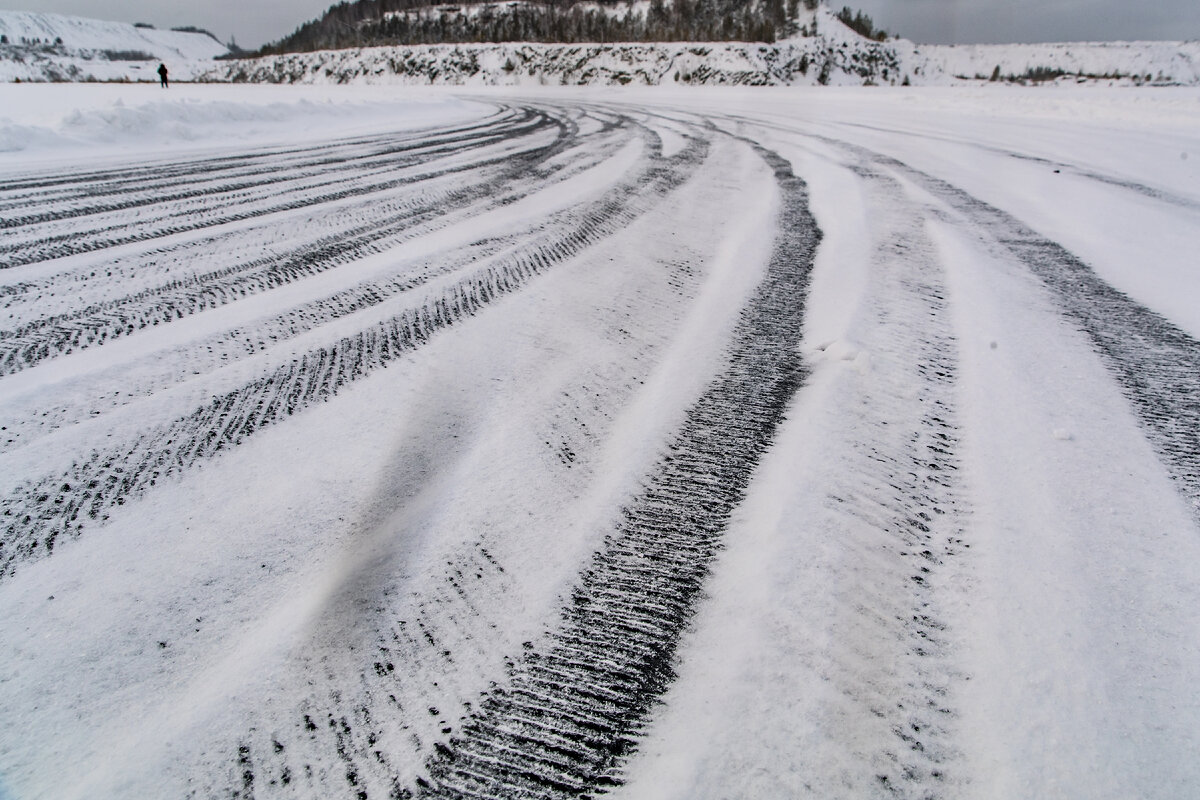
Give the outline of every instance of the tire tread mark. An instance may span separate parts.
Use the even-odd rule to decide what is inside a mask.
[[[197,177],[210,182],[236,177],[278,174],[282,161],[287,165],[289,155],[298,157],[289,168],[298,169],[343,163],[408,152],[446,143],[467,142],[522,123],[530,118],[529,111],[519,115],[470,128],[421,131],[414,139],[395,134],[366,137],[336,144],[259,152],[254,154],[159,164],[154,166],[94,173],[67,173],[64,177],[27,183],[9,180],[0,191],[0,209],[17,208],[28,210],[31,201],[59,202],[73,199],[113,195],[126,197],[131,186],[141,190],[172,187],[176,183],[192,185]],[[0,221],[0,227],[13,227],[26,224],[37,219],[12,218]],[[44,190],[49,186],[60,187],[50,193]]]
[[[798,353],[808,281],[820,233],[808,209],[806,187],[781,157],[754,145],[773,170],[783,195],[779,233],[765,277],[737,323],[725,369],[701,395],[639,494],[623,509],[623,520],[588,564],[562,613],[559,626],[515,664],[506,682],[489,693],[454,738],[437,747],[415,789],[417,797],[480,797],[541,798],[578,797],[618,785],[622,760],[632,752],[651,708],[673,678],[672,663],[678,639],[690,619],[731,512],[743,498],[754,469],[770,442],[806,372]]]
[[[19,486],[4,501],[4,531],[0,541],[0,580],[13,575],[20,564],[51,555],[60,537],[77,538],[87,526],[105,521],[109,510],[153,487],[158,479],[177,473],[240,443],[260,429],[336,395],[345,386],[426,343],[432,335],[476,313],[488,302],[520,289],[527,281],[621,229],[645,212],[651,200],[660,200],[673,190],[706,158],[707,143],[696,142],[668,160],[656,155],[646,172],[589,204],[563,234],[548,233],[541,242],[461,279],[415,309],[408,310],[326,347],[311,351],[236,390],[227,393],[164,428],[144,433],[125,448],[103,452],[96,451],[64,472]],[[245,408],[261,408],[261,413],[247,414]]]
[[[880,161],[910,177],[984,229],[1046,285],[1063,313],[1083,331],[1120,387],[1179,492],[1191,506],[1194,517],[1200,521],[1200,342],[1163,316],[1147,308],[1103,280],[1086,263],[1059,244],[1036,233],[1013,216],[974,197],[955,186],[890,158],[876,156]]]
[[[159,220],[139,221],[138,225],[101,238],[87,238],[92,235],[113,233],[109,227],[86,232],[75,230],[38,239],[0,246],[0,269],[29,264],[192,231],[243,220],[263,215],[289,211],[335,201],[366,192],[379,192],[403,187],[412,181],[411,175],[363,186],[345,187],[342,181],[333,181],[327,185],[341,187],[336,190],[275,203],[266,208],[233,209],[213,218],[194,219],[191,212],[175,214],[183,218],[175,221],[169,216]],[[544,158],[561,150],[567,140],[565,123],[546,116],[544,123],[520,135],[530,135],[556,126],[561,134],[551,144],[532,147],[526,152]],[[511,161],[512,153],[432,172],[422,177],[431,178]]]
[[[429,225],[444,226],[454,213],[460,214],[472,204],[487,199],[500,206],[527,195],[535,186],[524,179],[536,168],[542,153],[532,153],[508,161],[496,183],[474,183],[434,196],[418,196],[401,219],[375,221],[325,236],[289,254],[265,256],[202,274],[176,279],[117,300],[105,301],[76,311],[36,320],[13,330],[0,332],[0,375],[15,373],[52,357],[93,346],[147,327],[163,324],[312,276],[362,257],[383,252],[413,237],[418,226],[423,232]]]

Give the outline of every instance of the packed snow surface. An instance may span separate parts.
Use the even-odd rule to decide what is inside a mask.
[[[721,798],[733,797],[1172,798],[1200,796],[1200,231],[1200,90],[1048,87],[473,91],[304,86],[0,85],[0,798],[290,797]]]

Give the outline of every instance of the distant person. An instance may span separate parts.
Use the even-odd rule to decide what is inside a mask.
[[[161,62],[157,70],[160,77],[162,88],[168,88],[169,84],[168,77],[168,68]]]

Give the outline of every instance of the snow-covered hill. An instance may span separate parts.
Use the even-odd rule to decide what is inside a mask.
[[[768,44],[738,43],[694,43],[561,45],[524,43],[440,45],[364,48],[274,56],[216,63],[196,76],[198,80],[220,82],[405,84],[410,85],[575,85],[596,84],[805,85],[825,83],[832,85],[886,84],[945,85],[987,81],[999,66],[1001,79],[1031,84],[1044,81],[1182,85],[1200,85],[1200,42],[1091,43],[1034,45],[920,46],[907,42],[833,44],[819,36]]]
[[[228,52],[228,48],[208,33],[156,29],[124,23],[55,14],[0,10],[0,81],[63,81],[156,79],[154,72],[159,61],[168,63],[172,73],[179,78],[189,78],[214,58]]]
[[[850,30],[823,5],[801,20],[805,29],[817,33],[771,43],[460,44],[358,48],[290,54],[218,63],[196,77],[213,82],[328,83],[475,85],[695,84],[712,85],[832,85],[893,84],[936,85],[988,81],[999,67],[1000,80],[1037,83],[1045,80],[1200,85],[1200,42],[1143,42],[944,46],[918,45],[905,40],[871,41]]]
[[[828,85],[941,85],[987,81],[997,72],[1002,81],[1200,85],[1200,42],[1147,42],[940,46],[915,44],[906,40],[872,41],[847,28],[825,6],[800,15],[800,27],[809,34],[769,44],[744,42],[564,44],[507,43],[370,47],[287,54],[214,63],[213,57],[227,53],[225,46],[205,34],[154,30],[131,25],[50,14],[0,11],[0,31],[9,41],[0,46],[0,81],[153,80],[157,60],[168,62],[174,80],[259,83],[447,85]]]
[[[1144,41],[1136,42],[1050,43],[1046,44],[930,46],[901,42],[890,43],[915,83],[938,84],[974,82],[991,78],[998,70],[1000,79],[1034,81],[1046,78],[1069,81],[1089,80],[1186,85],[1200,85],[1200,42]]]

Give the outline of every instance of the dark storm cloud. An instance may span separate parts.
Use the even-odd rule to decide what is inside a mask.
[[[835,10],[845,4],[870,14],[880,26],[919,42],[943,43],[1161,39],[1200,39],[1200,0],[1154,0],[1145,3],[1128,0],[874,0],[830,0]],[[283,36],[327,9],[333,0],[210,0],[202,4],[180,0],[0,0],[7,8],[52,12],[129,22],[144,21],[164,28],[191,24],[208,29],[226,42],[233,35],[242,46],[254,47]]]

